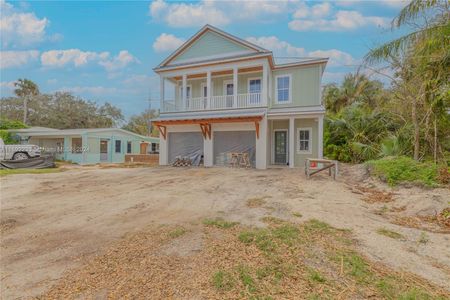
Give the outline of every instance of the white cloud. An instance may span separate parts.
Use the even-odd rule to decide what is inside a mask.
[[[195,3],[173,3],[162,0],[158,0],[151,3],[149,7],[149,13],[153,20],[162,21],[172,27],[197,27],[209,24],[217,26],[223,26],[237,21],[246,22],[252,21],[262,23],[272,21],[277,16],[281,16],[286,13],[295,1],[282,0],[276,1],[241,1],[237,0],[223,1],[203,1]]]
[[[153,49],[157,52],[164,52],[173,51],[175,50],[184,43],[184,40],[175,36],[171,34],[162,33],[156,40],[153,44]]]
[[[106,60],[109,56],[109,52],[101,52],[101,53],[86,51],[82,51],[78,49],[68,49],[66,50],[52,50],[42,53],[41,58],[41,62],[43,66],[48,67],[62,67],[71,64],[78,67],[88,64],[90,62],[100,60]]]
[[[77,67],[85,66],[91,63],[96,63],[104,68],[108,71],[112,71],[124,68],[130,64],[139,62],[135,57],[125,50],[120,51],[118,55],[112,58],[109,52],[99,52],[83,51],[79,49],[68,49],[66,50],[52,50],[42,53],[41,58],[41,62],[44,67],[62,67],[70,65]]]
[[[0,82],[0,87],[1,89],[14,90],[15,88],[14,81],[8,81],[10,82],[3,81],[5,82]]]
[[[19,47],[33,45],[45,40],[46,36],[46,30],[50,23],[47,18],[39,18],[33,13],[27,13],[15,11],[14,7],[10,4],[0,0],[0,7],[2,15],[0,22],[1,40],[3,47]]]
[[[309,56],[314,57],[327,57],[330,59],[328,64],[330,67],[337,66],[353,66],[359,63],[359,61],[354,58],[348,53],[335,49],[331,49],[329,50],[319,50],[313,51],[308,53]]]
[[[266,49],[270,50],[274,52],[275,56],[305,56],[306,54],[305,49],[303,48],[296,47],[285,41],[281,41],[275,36],[265,36],[261,37],[250,37],[245,40],[258,45]]]
[[[267,37],[251,37],[247,38],[248,41],[256,44],[262,47],[272,51],[276,57],[326,57],[330,58],[328,66],[332,67],[339,66],[344,66],[353,65],[359,62],[350,55],[350,54],[336,49],[322,50],[318,50],[307,52],[304,48],[296,47],[289,43],[285,41],[280,40],[274,36],[269,36]]]
[[[162,0],[158,0],[150,3],[150,13],[153,19],[157,20],[161,19],[166,22],[169,26],[176,27],[183,27],[203,25],[207,23],[219,26],[228,24],[230,20],[224,13],[216,8],[214,2],[188,3],[174,3],[168,4]]]
[[[102,60],[98,63],[102,66],[108,71],[112,71],[124,68],[130,64],[135,63],[139,63],[139,60],[132,55],[127,51],[125,50],[121,50],[118,55],[113,58],[109,60]]]
[[[37,60],[37,59],[39,55],[39,51],[35,50],[28,50],[26,51],[1,51],[0,54],[0,68],[2,69],[18,67],[25,65],[33,61]]]
[[[382,26],[386,26],[389,24],[389,20],[387,18],[372,16],[364,16],[360,13],[356,11],[349,11],[341,10],[336,13],[332,18],[326,19],[315,18],[309,19],[296,19],[288,23],[289,28],[296,31],[306,31],[310,30],[327,31],[338,31],[353,30],[362,27],[371,25]]]
[[[14,89],[15,89],[14,82],[15,81],[2,81],[4,82],[0,82],[0,96],[3,97],[7,97],[13,95]]]

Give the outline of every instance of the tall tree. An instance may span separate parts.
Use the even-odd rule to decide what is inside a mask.
[[[28,102],[33,99],[34,96],[39,95],[39,89],[37,85],[33,81],[26,79],[18,79],[14,84],[15,88],[14,93],[19,97],[23,99],[23,123],[27,125],[28,109]]]
[[[370,51],[365,57],[365,61],[371,65],[387,59],[397,71],[397,77],[401,78],[396,84],[398,89],[404,94],[404,100],[411,105],[410,119],[413,125],[414,147],[414,159],[418,160],[420,156],[421,140],[421,127],[426,128],[425,137],[429,136],[430,120],[436,121],[440,118],[445,119],[448,105],[448,84],[450,77],[450,17],[449,2],[445,0],[413,0],[401,10],[399,14],[392,22],[392,28],[396,29],[411,26],[417,29],[399,38],[384,44],[377,48]],[[424,121],[426,126],[421,126],[422,121],[419,115],[419,109],[422,105],[425,112]],[[438,126],[434,126],[435,130],[434,136],[437,136],[437,130]],[[434,148],[437,148],[437,141],[435,137]]]
[[[140,114],[131,116],[129,122],[122,128],[142,135],[151,136],[149,135],[155,136],[159,135],[151,125],[151,120],[157,117],[158,113],[154,110],[152,109],[148,109],[146,110]]]

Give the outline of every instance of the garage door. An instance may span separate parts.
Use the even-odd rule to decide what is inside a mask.
[[[256,145],[256,135],[255,131],[215,131],[214,134],[214,165],[229,165],[231,158],[231,153],[236,152],[238,153],[245,152],[249,154],[250,161],[254,167],[255,163]]]
[[[168,158],[170,164],[174,162],[177,156],[188,157],[192,160],[194,165],[198,165],[200,159],[203,154],[203,135],[199,132],[182,132],[178,133],[168,133],[169,154]]]

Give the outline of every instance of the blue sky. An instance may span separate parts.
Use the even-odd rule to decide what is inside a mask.
[[[1,75],[1,97],[12,95],[13,82],[19,78],[28,78],[37,83],[42,92],[69,91],[86,99],[102,103],[107,101],[121,108],[127,117],[147,109],[149,97],[158,99],[158,80],[152,69],[182,43],[207,23],[211,24],[242,38],[247,39],[273,51],[275,56],[291,57],[322,56],[331,57],[324,78],[324,82],[339,82],[347,72],[353,71],[369,48],[395,36],[389,29],[389,23],[406,3],[402,0],[354,1],[203,1],[199,2],[131,1],[75,1],[1,1],[1,6]]]

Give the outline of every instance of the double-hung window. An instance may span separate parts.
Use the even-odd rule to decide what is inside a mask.
[[[250,78],[248,81],[248,91],[250,99],[249,98],[251,104],[255,104],[260,103],[261,85],[261,79],[259,78]]]
[[[289,75],[281,75],[276,78],[276,98],[278,103],[287,103],[291,102],[291,76]]]
[[[297,131],[297,152],[300,153],[311,154],[312,152],[312,148],[311,150],[312,144],[312,129],[310,128],[298,128]]]

